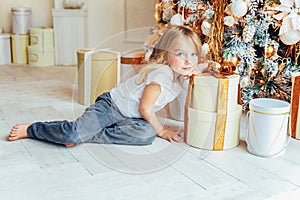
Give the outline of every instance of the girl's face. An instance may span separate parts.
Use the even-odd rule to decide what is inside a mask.
[[[181,75],[182,75],[186,76],[191,74],[196,68],[198,64],[198,53],[196,49],[194,44],[191,39],[187,39],[183,37],[182,37],[173,41],[168,50],[167,57],[167,61],[169,66],[176,72]]]

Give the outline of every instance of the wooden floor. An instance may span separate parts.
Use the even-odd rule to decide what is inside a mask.
[[[0,184],[0,200],[7,200],[47,200],[60,199],[81,200],[148,199],[175,200],[190,199],[194,200],[223,199],[233,200],[288,199],[300,199],[300,141],[292,139],[289,144],[285,156],[273,158],[262,158],[248,153],[243,138],[245,134],[242,130],[240,146],[232,149],[221,151],[207,151],[196,149],[184,144],[169,143],[158,138],[152,145],[143,147],[111,145],[83,144],[70,148],[34,140],[28,139],[12,142],[5,141],[12,125],[19,123],[24,123],[36,121],[67,119],[71,120],[80,115],[85,107],[77,103],[77,80],[75,67],[50,67],[42,68],[23,65],[0,66]]]

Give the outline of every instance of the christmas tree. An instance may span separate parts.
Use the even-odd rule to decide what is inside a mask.
[[[290,101],[291,91],[291,74],[300,70],[299,64],[300,62],[300,0],[156,0],[156,11],[155,16],[159,25],[154,32],[155,32],[158,38],[161,32],[167,24],[184,25],[192,27],[202,40],[203,46],[203,51],[209,60],[215,61],[221,64],[220,73],[225,73],[233,71],[240,75],[241,96],[244,108],[246,107],[251,99],[264,97],[269,98],[275,98]]]

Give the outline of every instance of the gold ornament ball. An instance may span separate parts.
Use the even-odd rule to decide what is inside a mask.
[[[268,45],[265,50],[266,56],[269,57],[273,55],[274,55],[275,51],[275,50],[274,46],[270,45]]]
[[[262,68],[260,71],[263,76],[266,76],[267,74],[267,72],[265,68]]]

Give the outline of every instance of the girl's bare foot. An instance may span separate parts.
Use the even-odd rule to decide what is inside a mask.
[[[66,144],[65,146],[68,148],[75,146],[75,144]]]
[[[18,124],[14,126],[13,126],[8,137],[7,136],[7,140],[12,141],[18,140],[21,139],[26,138],[28,137],[27,132],[27,128],[32,124]]]

